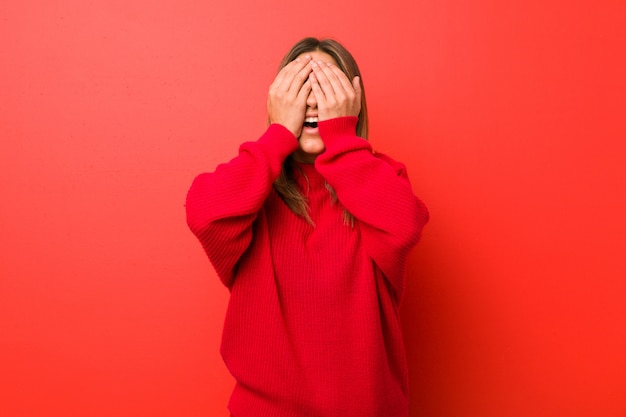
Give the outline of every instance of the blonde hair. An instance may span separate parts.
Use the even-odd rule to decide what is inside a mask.
[[[357,75],[361,86],[361,107],[356,128],[356,135],[367,141],[368,127],[368,117],[366,99],[362,78],[357,64],[350,52],[338,42],[332,39],[319,39],[311,37],[307,37],[296,43],[282,60],[279,66],[279,71],[285,66],[303,53],[316,51],[320,51],[329,55],[336,61],[337,65],[351,81]],[[274,188],[292,211],[296,214],[305,218],[308,223],[314,224],[308,212],[307,198],[300,192],[293,178],[293,170],[297,168],[290,157],[284,161],[282,171],[274,184]],[[354,226],[354,217],[344,209],[344,220],[346,224]],[[329,184],[325,185],[331,194],[331,201],[334,205],[337,201],[337,197],[335,192]]]

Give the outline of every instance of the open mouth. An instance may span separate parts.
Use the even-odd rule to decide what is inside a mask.
[[[316,117],[308,117],[310,118],[306,118],[303,124],[304,127],[317,128],[318,124],[318,118]]]

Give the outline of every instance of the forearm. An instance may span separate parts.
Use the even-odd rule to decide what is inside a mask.
[[[425,207],[414,195],[403,165],[387,157],[374,155],[369,143],[355,135],[356,117],[345,117],[320,122],[320,133],[326,145],[326,151],[316,159],[316,167],[334,189],[341,204],[360,222],[385,233],[399,245],[412,245],[417,242],[421,229],[428,219],[428,213]]]
[[[316,160],[316,167],[334,189],[339,201],[348,212],[356,218],[363,242],[369,255],[390,282],[395,291],[397,300],[401,300],[405,285],[406,264],[409,251],[420,239],[422,229],[429,219],[429,214],[425,205],[413,194],[404,165],[381,154],[373,154],[369,143],[355,135],[356,118],[339,118],[320,123],[320,132],[327,148]]]
[[[235,266],[251,242],[253,222],[267,197],[275,180],[281,171],[284,159],[297,147],[297,141],[291,132],[279,125],[271,125],[262,137],[255,142],[244,143],[240,148],[239,155],[229,162],[218,166],[214,172],[201,174],[195,178],[187,195],[186,204],[187,223],[200,242],[224,284],[229,287],[232,283]]]
[[[219,165],[214,172],[200,174],[194,180],[187,194],[186,205],[187,218],[189,225],[194,232],[200,230],[212,221],[233,216],[242,216],[256,213],[265,201],[274,181],[280,173],[283,162],[287,156],[297,148],[297,141],[291,132],[279,125],[271,125],[263,135],[255,142],[247,142],[241,145],[238,156],[227,163]]]

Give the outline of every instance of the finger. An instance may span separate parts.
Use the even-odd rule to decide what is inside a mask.
[[[298,73],[301,69],[307,65],[310,60],[309,56],[301,58],[297,58],[286,65],[281,69],[275,79],[270,88],[277,90],[283,90],[287,91],[291,85],[294,75]]]
[[[307,79],[303,84],[297,96],[297,103],[306,105],[306,101],[309,95],[312,90],[312,86],[310,81],[307,77]]]
[[[291,81],[289,88],[289,93],[287,94],[294,96],[298,96],[298,95],[304,84],[308,79],[309,74],[312,70],[310,66],[305,64],[303,68],[295,74]]]
[[[325,64],[323,63],[320,65],[317,61],[312,61],[313,71],[315,75],[315,79],[317,80],[318,84],[325,95],[335,94],[335,91],[331,82],[328,77],[328,74],[324,70]]]
[[[353,91],[352,87],[345,74],[338,68],[330,63],[322,62],[320,66],[327,77],[332,86],[336,94],[341,95],[352,92]]]
[[[312,91],[315,96],[317,103],[318,108],[325,106],[326,101],[326,97],[319,83],[319,81],[314,71],[309,74],[309,79]]]
[[[336,79],[340,84],[344,91],[349,92],[356,91],[353,85],[350,81],[345,73],[335,65],[328,63],[327,66],[331,69],[333,74],[335,75]]]
[[[289,63],[282,68],[278,73],[272,83],[271,87],[277,88],[282,82],[286,75],[290,70],[292,67],[298,64],[298,60],[294,60]]]
[[[352,87],[353,87],[355,92],[357,101],[360,107],[361,102],[362,92],[361,85],[361,81],[359,76],[355,76],[353,79],[352,83]]]
[[[278,90],[287,91],[291,85],[293,77],[295,73],[300,70],[303,65],[307,65],[301,59],[297,58],[296,60],[292,61],[283,68],[279,73],[275,87]]]
[[[333,89],[336,99],[341,102],[346,99],[350,100],[355,97],[354,91],[345,74],[338,68],[329,63],[321,62],[320,66],[327,77]]]

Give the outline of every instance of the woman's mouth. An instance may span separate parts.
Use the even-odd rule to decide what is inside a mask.
[[[305,119],[304,124],[303,122],[304,127],[317,128],[318,124],[318,118],[316,117],[309,117]]]

